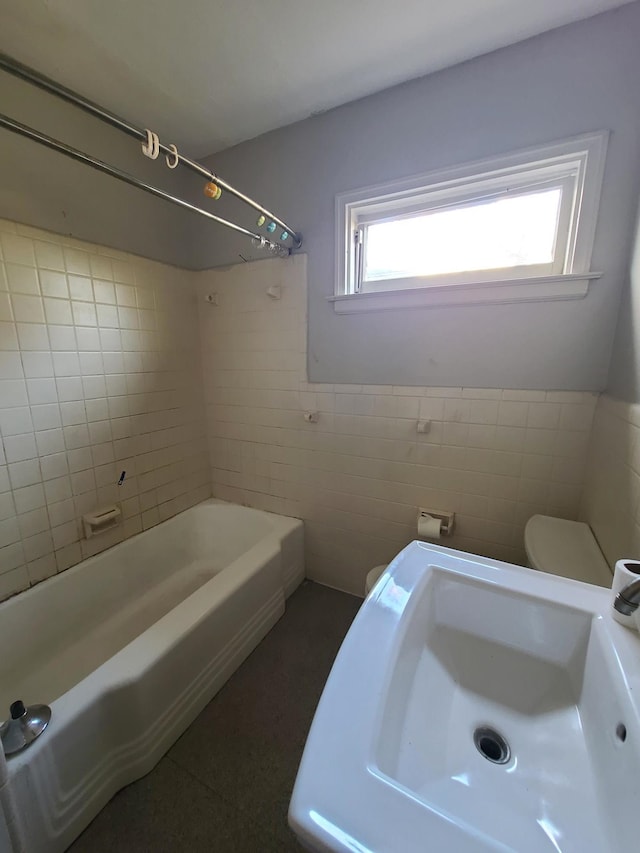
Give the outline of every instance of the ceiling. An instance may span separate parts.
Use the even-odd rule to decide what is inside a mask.
[[[140,125],[148,126],[194,155],[201,156],[398,83],[440,69],[553,28],[624,4],[627,0],[435,0],[213,0],[19,0],[0,0],[0,49]]]

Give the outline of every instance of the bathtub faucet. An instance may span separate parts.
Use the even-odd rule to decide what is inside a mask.
[[[619,591],[614,600],[614,607],[616,611],[624,615],[632,615],[637,609],[640,604],[640,577],[630,583]]]

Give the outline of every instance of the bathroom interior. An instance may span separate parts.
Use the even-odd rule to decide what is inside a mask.
[[[419,851],[627,851],[638,839],[617,817],[640,782],[640,278],[640,2],[615,0],[487,0],[295,3],[290,0],[115,4],[0,0],[0,721],[0,853],[73,851]]]

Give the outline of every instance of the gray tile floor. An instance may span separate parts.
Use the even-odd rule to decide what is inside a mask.
[[[338,648],[361,603],[360,599],[306,581],[289,600],[284,616],[150,774],[119,792],[69,849],[68,853],[180,853],[213,853],[261,853],[302,850],[286,823],[288,804],[297,769],[313,714]]]

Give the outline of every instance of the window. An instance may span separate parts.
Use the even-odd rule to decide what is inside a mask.
[[[590,271],[591,252],[603,170],[607,133],[598,133],[501,158],[338,196],[336,201],[338,254],[334,308],[341,312],[438,304],[576,298],[586,295],[590,281],[600,275]]]

